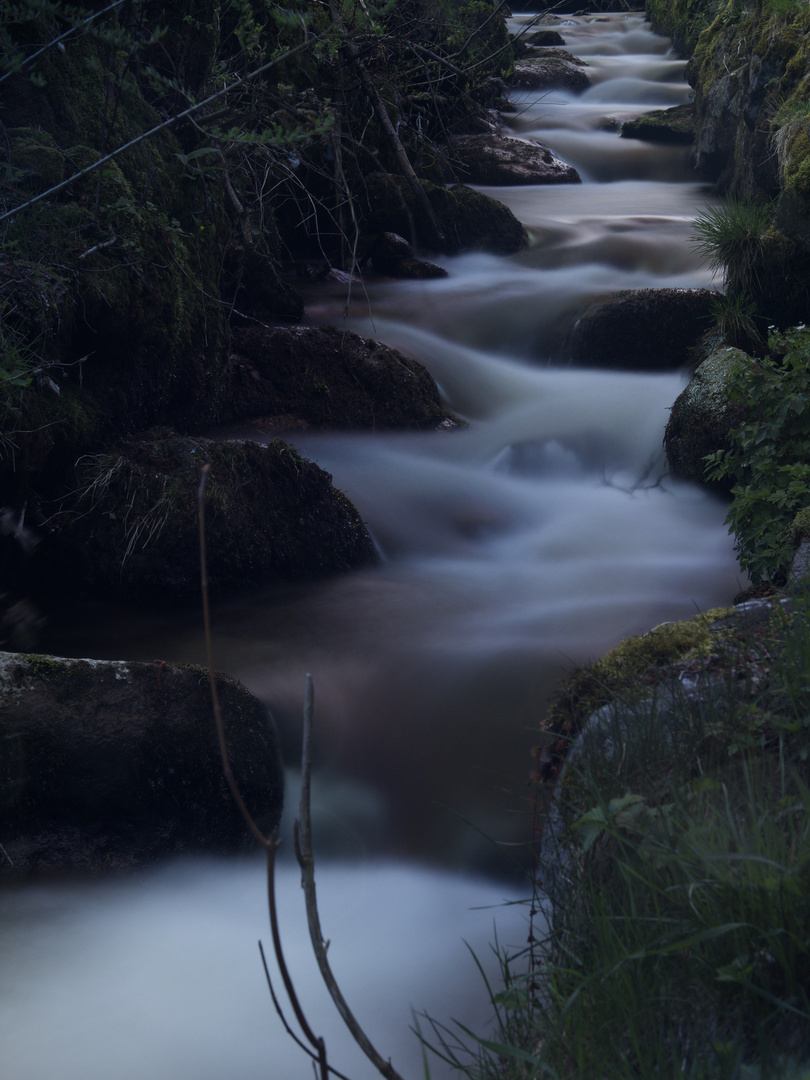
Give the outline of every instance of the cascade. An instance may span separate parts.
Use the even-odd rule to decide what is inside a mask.
[[[526,940],[522,910],[498,905],[525,893],[498,845],[527,839],[528,753],[544,703],[562,673],[631,634],[727,601],[741,586],[720,500],[667,476],[661,441],[669,408],[686,382],[682,372],[636,373],[575,367],[561,361],[562,342],[588,300],[618,289],[712,284],[689,244],[691,219],[712,199],[690,171],[688,150],[620,139],[607,125],[688,100],[682,65],[638,13],[557,18],[567,49],[587,60],[592,86],[582,94],[514,92],[513,133],[540,140],[580,171],[583,184],[483,189],[509,205],[530,231],[530,248],[509,259],[473,253],[445,259],[446,280],[370,283],[350,300],[335,286],[308,297],[308,315],[392,344],[424,363],[467,428],[433,433],[295,434],[294,445],[329,471],[366,520],[383,556],[381,567],[324,583],[269,589],[216,606],[215,662],[269,704],[291,749],[297,740],[306,671],[316,685],[315,840],[324,929],[334,942],[330,955],[348,999],[386,1057],[406,1076],[422,1075],[410,1009],[482,1026],[487,996],[461,940],[467,939],[490,971],[493,919],[503,944]],[[251,860],[197,860],[165,866],[120,881],[23,886],[0,895],[0,1033],[4,1080],[190,1080],[296,1078],[310,1067],[286,1037],[269,1001],[254,943],[264,929],[262,867]],[[197,615],[127,611],[86,611],[54,649],[68,655],[203,662],[204,652]],[[358,1080],[375,1074],[337,1035],[308,956],[296,870],[282,861],[278,884],[289,957],[335,1066]]]

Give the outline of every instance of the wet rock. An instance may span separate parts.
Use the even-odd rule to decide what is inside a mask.
[[[393,277],[409,279],[429,279],[447,277],[448,273],[445,269],[433,263],[417,258],[412,246],[402,237],[387,231],[380,236],[372,251],[371,259],[374,270],[378,273]]]
[[[434,429],[451,416],[442,404],[435,382],[420,363],[385,345],[333,327],[268,327],[256,325],[234,331],[234,351],[232,355],[234,410],[240,419],[281,415],[298,418],[298,426],[339,429],[388,428]]]
[[[690,382],[673,404],[665,432],[664,443],[670,470],[675,476],[709,486],[705,479],[705,455],[729,448],[729,432],[744,420],[746,413],[745,405],[731,401],[728,386],[731,375],[740,365],[753,363],[752,359],[739,349],[724,347],[713,352],[696,370]],[[714,485],[718,490],[725,491],[728,485]]]
[[[634,120],[626,121],[621,128],[621,137],[637,139],[648,142],[675,145],[689,145],[695,141],[695,108],[693,102],[667,109],[652,111]]]
[[[206,669],[155,663],[106,662],[0,652],[0,806],[2,810],[0,873],[103,870],[130,867],[170,853],[202,851],[223,853],[247,847],[250,838],[224,781]],[[278,824],[283,801],[283,772],[275,730],[266,708],[236,681],[219,674],[217,683],[232,768],[244,800],[261,827],[270,833]]]
[[[589,77],[582,69],[583,62],[559,50],[557,55],[550,55],[546,52],[542,57],[529,57],[517,61],[509,81],[510,85],[513,89],[538,90],[569,90],[575,92],[582,92],[590,87],[591,83]]]
[[[462,184],[447,187],[427,181],[421,182],[442,233],[439,238],[404,178],[382,173],[373,173],[366,177],[367,210],[363,224],[364,233],[368,236],[390,231],[408,238],[414,245],[424,250],[452,254],[476,250],[499,254],[512,254],[526,247],[528,240],[525,229],[508,207],[494,199]]]
[[[163,602],[198,598],[200,586],[197,497],[202,465],[211,465],[206,497],[206,531],[209,588],[216,594],[242,590],[267,582],[315,578],[352,569],[376,561],[374,546],[354,506],[332,485],[330,475],[278,439],[265,446],[244,442],[184,438],[161,430],[147,438],[120,443],[110,452],[81,460],[76,470],[75,491],[63,514],[63,541],[71,561],[71,572],[91,588],[107,595],[131,596]]]
[[[506,185],[567,183],[580,183],[581,179],[576,169],[557,158],[549,148],[541,144],[520,140],[491,132],[486,134],[457,137],[453,141],[453,151],[467,180],[475,184]]]
[[[670,289],[622,290],[597,301],[589,306],[575,325],[569,347],[570,358],[578,363],[625,370],[670,370],[686,364],[688,352],[705,330],[712,317],[712,302],[716,294],[709,289]]]
[[[531,33],[524,38],[526,44],[537,46],[565,46],[565,40],[559,32],[553,30],[543,29]]]

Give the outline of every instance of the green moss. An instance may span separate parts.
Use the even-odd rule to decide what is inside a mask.
[[[810,538],[810,507],[805,507],[796,514],[793,520],[791,528],[792,541],[796,546],[804,539]]]
[[[624,701],[645,698],[661,680],[668,665],[687,660],[706,661],[722,644],[726,631],[716,625],[733,614],[733,608],[714,608],[689,620],[662,624],[646,634],[628,637],[598,661],[575,671],[564,681],[548,708],[542,726],[551,747],[548,757],[547,776],[555,779],[570,744],[593,712],[616,699]]]
[[[28,654],[22,660],[24,667],[25,674],[31,677],[46,678],[52,676],[70,674],[73,665],[46,655],[38,654]]]

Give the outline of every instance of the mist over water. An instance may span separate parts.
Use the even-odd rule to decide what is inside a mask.
[[[342,950],[346,994],[400,1071],[419,1076],[419,1048],[407,1034],[411,1006],[476,1024],[486,1008],[461,936],[485,956],[496,914],[502,942],[526,940],[518,908],[473,913],[470,909],[522,893],[521,883],[494,884],[480,875],[508,867],[494,842],[526,841],[529,757],[543,703],[571,664],[598,656],[622,637],[730,600],[741,584],[719,499],[667,477],[661,442],[669,408],[687,380],[682,372],[643,374],[574,367],[564,362],[566,337],[588,301],[621,288],[712,285],[690,245],[690,221],[711,199],[692,174],[688,152],[620,139],[606,124],[688,99],[682,66],[636,14],[562,20],[567,49],[587,58],[594,85],[581,96],[515,94],[514,134],[547,143],[582,172],[582,185],[482,189],[507,203],[530,230],[530,249],[508,259],[474,253],[441,260],[451,276],[432,282],[369,282],[351,295],[321,289],[309,298],[308,315],[390,343],[425,364],[467,429],[450,432],[295,436],[297,447],[328,470],[367,520],[383,559],[379,568],[308,586],[266,589],[219,605],[214,613],[216,665],[239,678],[273,709],[294,762],[306,671],[316,686],[315,843],[324,856],[322,918],[336,954]],[[260,867],[225,860],[170,866],[120,882],[26,888],[0,896],[0,1039],[3,1080],[207,1080],[216,1078],[293,1080],[308,1069],[272,1015],[254,945],[265,924]],[[68,655],[203,662],[198,615],[93,609],[61,631],[51,647]],[[306,964],[297,875],[289,865],[280,872],[288,951]],[[360,1079],[371,1073],[348,1063],[342,1046],[334,1064]],[[327,1034],[329,1009],[319,1002],[312,1023]]]

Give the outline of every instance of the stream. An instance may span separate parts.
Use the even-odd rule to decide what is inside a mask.
[[[407,1080],[424,1075],[411,1010],[484,1030],[489,1006],[471,950],[497,983],[497,963],[489,942],[518,947],[526,938],[525,882],[517,869],[529,834],[529,752],[546,699],[571,665],[599,656],[624,636],[725,603],[742,587],[720,500],[667,477],[661,442],[669,408],[687,381],[683,372],[644,374],[573,367],[561,361],[564,337],[588,300],[623,288],[713,285],[689,243],[691,219],[713,199],[692,173],[689,150],[621,139],[604,125],[688,100],[683,66],[638,13],[555,18],[569,50],[586,60],[593,86],[583,94],[514,92],[513,133],[548,145],[582,174],[582,185],[482,188],[508,205],[530,230],[530,248],[508,259],[479,253],[440,259],[450,277],[434,281],[371,282],[348,298],[338,287],[308,296],[308,317],[388,342],[424,363],[467,428],[447,433],[295,434],[295,446],[329,471],[359,509],[383,555],[381,567],[321,583],[256,591],[214,608],[215,664],[242,681],[273,709],[291,769],[288,802],[297,801],[295,770],[305,672],[313,673],[316,693],[314,837],[324,934],[332,940],[329,956],[357,1017]],[[268,940],[261,865],[252,859],[180,860],[120,880],[26,885],[0,891],[0,1042],[3,1080],[289,1080],[309,1074],[310,1066],[284,1033],[267,994],[255,939]],[[90,606],[53,632],[49,650],[63,655],[203,662],[204,652],[198,611],[171,614]],[[295,981],[316,1032],[325,1035],[331,1063],[357,1080],[376,1075],[340,1032],[309,957],[301,895],[287,840],[278,873],[282,931]],[[450,1072],[434,1058],[430,1076],[439,1080]]]

